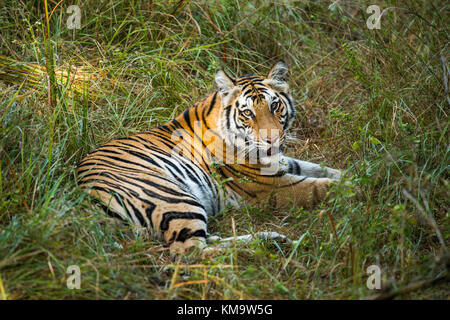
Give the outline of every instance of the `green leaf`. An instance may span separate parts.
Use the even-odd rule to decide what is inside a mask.
[[[375,137],[372,136],[370,139],[370,142],[375,145],[381,144],[380,140],[379,140]]]
[[[362,144],[362,142],[360,141],[355,141],[352,146],[353,149],[355,150],[359,150],[361,148]]]

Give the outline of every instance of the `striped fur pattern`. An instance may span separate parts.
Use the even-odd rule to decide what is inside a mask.
[[[271,204],[279,208],[295,205],[311,205],[319,202],[326,196],[330,183],[340,178],[340,171],[285,156],[280,151],[285,135],[295,116],[294,102],[288,91],[286,80],[288,68],[284,62],[278,62],[266,76],[248,75],[233,79],[220,70],[215,74],[218,90],[202,101],[198,102],[167,123],[155,129],[128,137],[114,140],[99,147],[84,158],[77,166],[79,185],[98,201],[107,213],[132,224],[148,228],[159,235],[172,252],[183,253],[192,246],[205,247],[208,217],[217,214],[227,206],[238,207],[247,204],[258,204],[270,198]]]

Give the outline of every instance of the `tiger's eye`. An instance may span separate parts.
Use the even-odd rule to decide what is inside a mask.
[[[246,111],[245,109],[242,113],[245,115],[243,116],[249,117],[253,117],[253,112],[251,110],[247,109]]]
[[[274,101],[276,102],[272,102],[271,107],[271,108],[273,112],[277,111],[278,108],[280,104],[279,101]]]

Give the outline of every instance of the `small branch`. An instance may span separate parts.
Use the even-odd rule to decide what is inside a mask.
[[[438,284],[442,282],[448,282],[450,279],[446,270],[444,273],[434,278],[426,280],[423,280],[408,284],[408,285],[402,288],[385,293],[382,293],[378,295],[371,296],[366,299],[370,300],[387,300],[395,298],[397,296],[412,292],[418,290],[427,288]]]

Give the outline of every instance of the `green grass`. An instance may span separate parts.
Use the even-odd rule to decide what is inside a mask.
[[[330,1],[219,1],[80,1],[82,29],[69,31],[66,26],[68,3],[63,2],[50,17],[47,39],[44,1],[0,1],[0,93],[0,298],[15,299],[171,299],[176,298],[199,299],[363,299],[380,293],[366,287],[368,265],[380,265],[384,290],[393,292],[410,284],[444,275],[448,272],[449,220],[449,66],[449,5],[442,1],[377,1],[381,8],[398,7],[382,16],[380,30],[369,30],[366,25],[368,1],[341,1],[329,10]],[[293,245],[270,241],[255,241],[248,245],[239,245],[204,259],[194,254],[173,263],[163,245],[109,219],[77,187],[73,169],[86,153],[108,140],[160,125],[214,90],[214,72],[220,65],[234,75],[267,71],[280,58],[291,65],[290,85],[299,110],[285,151],[289,155],[347,170],[349,179],[360,188],[358,194],[347,188],[338,187],[332,200],[313,211],[296,208],[281,213],[258,207],[226,212],[210,220],[209,232],[222,236],[232,236],[233,220],[237,234],[262,231],[278,231],[296,240]],[[449,299],[448,282],[442,282],[397,296],[401,298]],[[71,265],[81,266],[81,290],[68,290],[66,269]],[[55,66],[54,80],[49,82],[40,75],[46,66]],[[59,1],[48,1],[49,15]],[[75,73],[74,66],[84,69]]]

